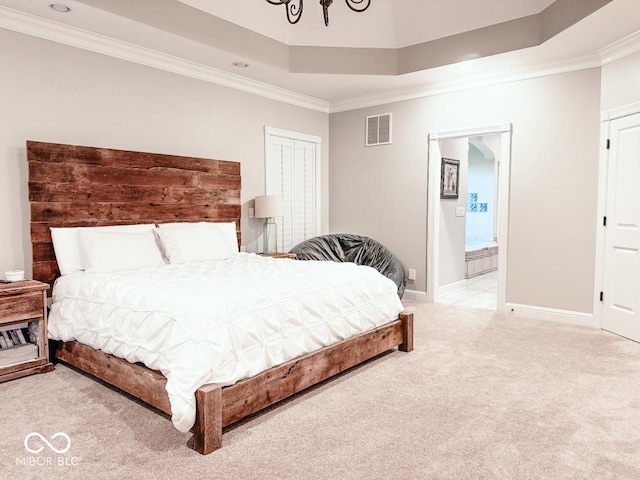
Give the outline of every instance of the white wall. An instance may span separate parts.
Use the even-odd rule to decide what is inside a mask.
[[[426,260],[427,139],[429,132],[513,123],[507,294],[507,302],[579,312],[591,312],[595,263],[596,203],[597,186],[600,96],[600,68],[428,97],[371,108],[332,114],[330,121],[330,231],[351,231],[376,238],[396,253],[406,267],[417,269],[416,290],[425,290]],[[364,116],[393,112],[393,145],[364,148]]]
[[[31,268],[30,232],[25,141],[32,140],[154,152],[238,161],[242,162],[242,241],[251,252],[258,248],[256,241],[261,232],[262,220],[249,220],[247,203],[257,195],[264,195],[264,125],[320,136],[324,144],[322,162],[323,232],[328,230],[328,115],[281,103],[230,89],[5,30],[0,29],[0,188],[0,273],[12,268]]]

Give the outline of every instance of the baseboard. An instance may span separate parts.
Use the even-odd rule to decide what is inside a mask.
[[[465,279],[438,287],[436,299],[459,290],[465,287]]]
[[[505,312],[516,316],[538,320],[551,321],[568,324],[588,327],[600,329],[602,327],[597,324],[593,314],[571,311],[511,303],[505,303]]]
[[[421,296],[425,296],[427,295],[426,292],[413,290],[407,289],[405,289],[404,293],[412,294],[414,295]]]

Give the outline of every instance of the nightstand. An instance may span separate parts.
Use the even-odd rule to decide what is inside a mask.
[[[275,258],[283,258],[296,259],[297,255],[294,253],[278,252],[274,252],[276,253],[262,253],[259,255]]]
[[[53,364],[49,362],[47,331],[46,292],[50,288],[47,284],[32,280],[26,280],[7,284],[0,284],[0,334],[3,338],[0,342],[0,382],[10,380],[35,373],[41,373],[53,371]]]

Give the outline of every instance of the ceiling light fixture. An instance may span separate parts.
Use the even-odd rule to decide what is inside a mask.
[[[265,0],[272,5],[285,5],[288,20],[290,24],[295,24],[300,20],[303,10],[303,0]],[[348,7],[355,12],[363,12],[368,9],[371,3],[371,0],[345,0]],[[328,12],[329,5],[330,7],[334,0],[319,0],[323,8],[324,20],[326,27],[329,23]]]
[[[71,11],[71,7],[67,5],[58,3],[52,3],[48,6],[57,12],[62,13],[67,13]]]
[[[468,61],[464,61],[457,64],[457,68],[460,72],[467,73],[471,71],[475,68],[475,64],[470,60],[466,60]]]

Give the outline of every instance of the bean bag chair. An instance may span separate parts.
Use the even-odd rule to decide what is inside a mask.
[[[328,234],[303,241],[292,248],[289,253],[296,253],[298,260],[329,260],[339,262],[351,262],[361,265],[366,265],[376,269],[382,274],[393,280],[398,288],[398,296],[402,298],[406,284],[406,272],[404,266],[394,254],[380,243],[368,237],[352,234]]]

